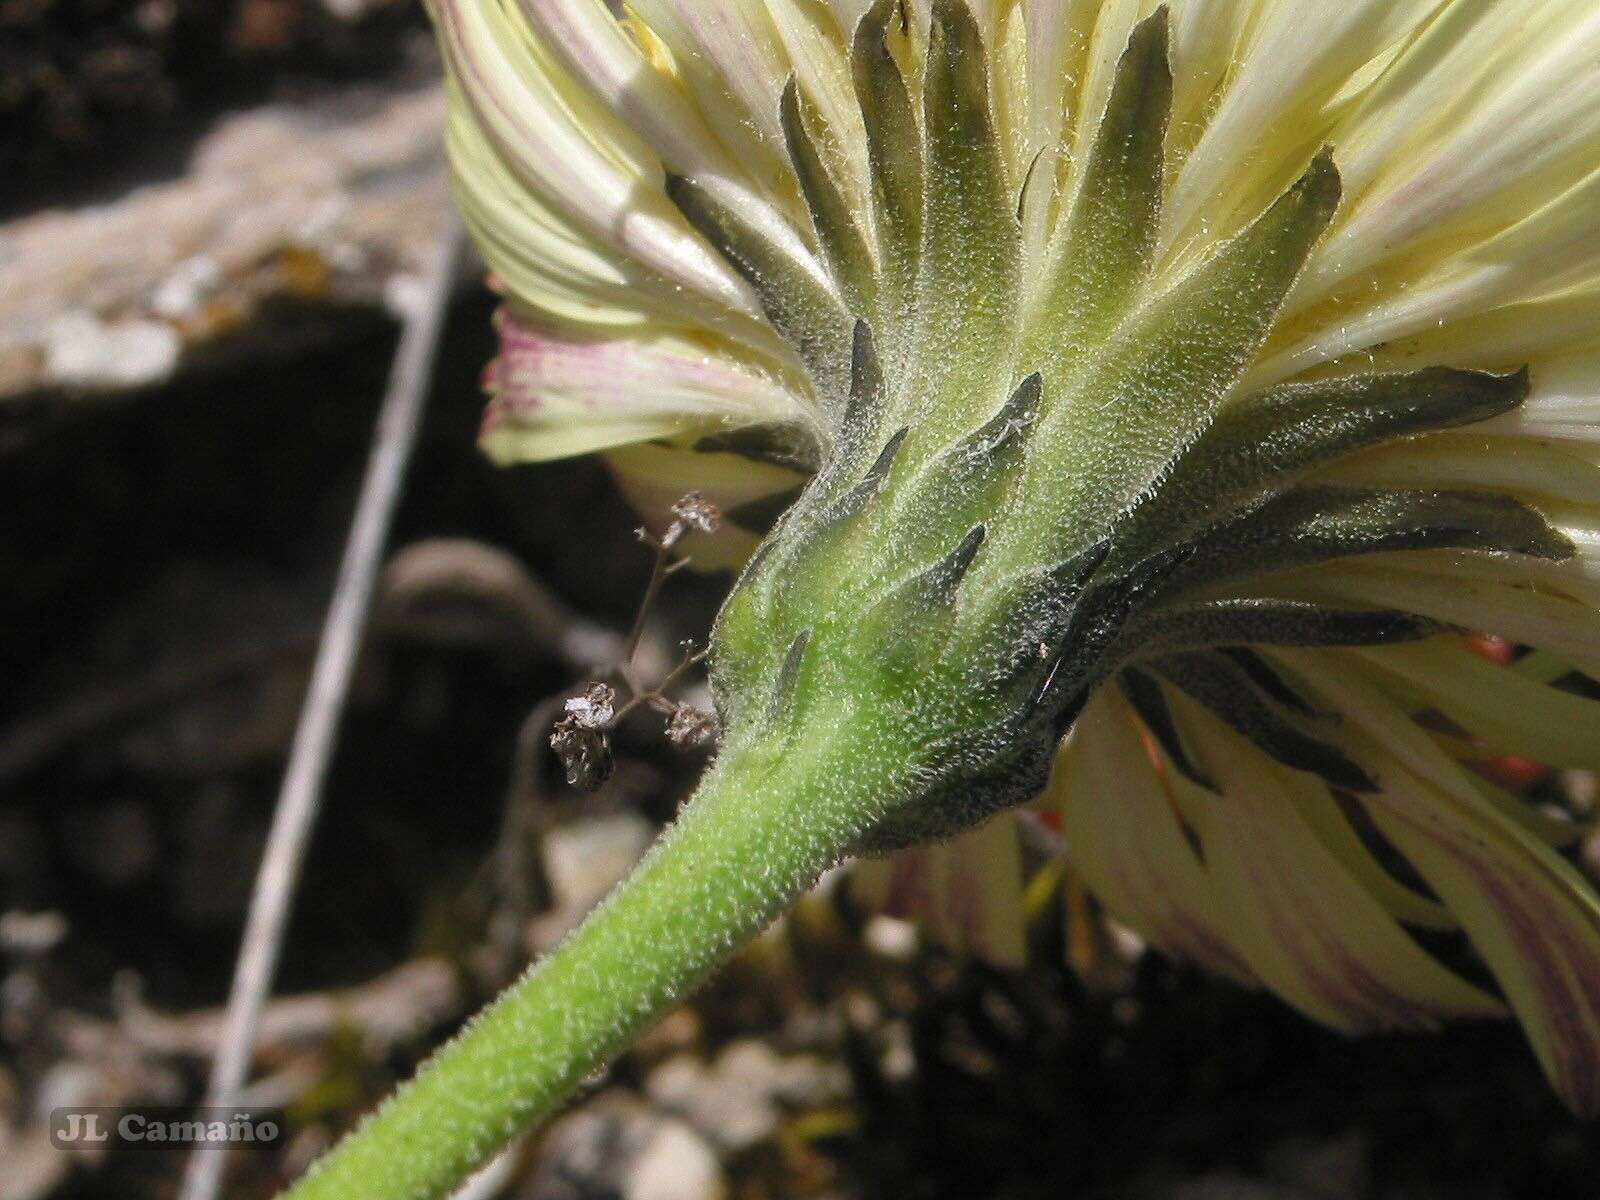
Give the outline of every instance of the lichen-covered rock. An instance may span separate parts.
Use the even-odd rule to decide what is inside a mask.
[[[138,188],[108,203],[28,214],[0,224],[0,403],[40,391],[115,391],[161,383],[204,348],[214,362],[223,346],[235,353],[307,339],[317,322],[264,319],[307,307],[389,306],[406,293],[405,281],[420,274],[448,211],[438,130],[443,118],[443,94],[436,84],[360,88],[310,101],[269,105],[224,117],[197,145],[185,173],[174,180]]]

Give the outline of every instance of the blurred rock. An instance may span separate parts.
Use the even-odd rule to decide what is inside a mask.
[[[1593,815],[1600,801],[1600,773],[1587,770],[1572,769],[1559,772],[1559,780],[1564,799],[1575,816],[1585,818]]]
[[[544,1140],[541,1161],[532,1184],[521,1192],[518,1200],[721,1200],[727,1189],[715,1155],[702,1138],[684,1122],[658,1114],[637,1098],[619,1090],[600,1096],[555,1124]]]
[[[650,1098],[664,1108],[683,1116],[727,1153],[738,1153],[768,1139],[776,1129],[780,1116],[769,1091],[757,1080],[726,1079],[687,1055],[667,1061],[651,1073],[645,1087]]]
[[[221,356],[312,336],[316,324],[276,310],[273,301],[298,309],[357,304],[385,310],[422,269],[447,209],[442,150],[442,88],[430,84],[406,87],[365,86],[304,102],[274,104],[224,117],[196,146],[186,174],[170,182],[137,188],[111,203],[31,214],[0,224],[0,402],[40,392],[121,390],[159,383],[183,368],[204,347]]]
[[[811,1109],[839,1102],[851,1094],[849,1076],[842,1066],[809,1054],[782,1056],[764,1041],[748,1039],[731,1043],[709,1067],[687,1055],[666,1061],[648,1076],[646,1092],[657,1105],[684,1117],[728,1154],[739,1153],[771,1138],[785,1109]]]
[[[44,332],[44,374],[50,381],[64,386],[108,389],[136,387],[161,381],[172,374],[182,349],[176,326],[162,321],[136,318],[106,322],[86,311],[73,310],[52,319]],[[160,303],[159,291],[155,303]]]
[[[67,918],[58,911],[31,912],[12,910],[0,915],[0,952],[26,957],[36,957],[47,953],[56,946],[67,936],[70,927]]]
[[[705,1029],[693,1004],[686,1004],[670,1011],[654,1026],[642,1034],[634,1044],[630,1052],[631,1057],[644,1064],[654,1064],[692,1049],[702,1041]]]
[[[634,1163],[623,1183],[622,1200],[713,1200],[724,1193],[720,1169],[715,1157],[702,1139],[681,1122],[665,1121]]]
[[[575,821],[548,831],[544,839],[545,870],[552,892],[552,911],[534,921],[532,939],[536,946],[550,946],[574,925],[632,868],[656,835],[654,825],[636,813],[624,812]]]
[[[297,88],[393,75],[403,62],[428,58],[421,6],[396,0],[5,0],[0,6],[0,120],[0,209],[16,213],[40,197],[102,194],[108,181],[164,169],[198,124],[217,112]]]
[[[866,947],[874,953],[896,962],[910,962],[920,950],[920,938],[918,929],[914,922],[880,914],[869,919],[862,933],[862,940]]]

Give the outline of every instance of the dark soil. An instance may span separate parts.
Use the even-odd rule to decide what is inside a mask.
[[[372,0],[354,5],[360,16],[344,21],[320,0],[0,0],[0,165],[0,217],[36,207],[105,198],[126,185],[179,171],[193,137],[222,109],[271,96],[382,74],[390,76],[409,58],[432,62],[421,6],[408,0]]]

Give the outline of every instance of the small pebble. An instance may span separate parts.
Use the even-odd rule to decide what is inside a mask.
[[[892,961],[907,962],[915,957],[919,949],[920,939],[916,925],[911,922],[884,915],[876,915],[867,922],[862,932],[863,940],[870,951]]]
[[[653,840],[655,830],[646,819],[634,813],[620,813],[572,822],[551,830],[546,836],[543,847],[545,863],[557,908],[586,911],[596,903],[631,869]]]
[[[179,262],[158,285],[151,299],[151,310],[154,314],[170,320],[179,320],[193,316],[221,284],[221,272],[216,262],[206,256],[195,256]]]
[[[537,1173],[531,1187],[521,1194],[528,1200],[719,1200],[726,1195],[726,1185],[713,1148],[686,1122],[660,1113],[633,1094],[619,1089],[596,1097],[554,1124],[545,1137]]]
[[[4,952],[33,957],[47,953],[66,937],[69,927],[66,917],[58,911],[30,912],[13,910],[0,915],[0,952]]]
[[[624,1176],[621,1191],[623,1200],[716,1200],[726,1192],[718,1160],[705,1141],[683,1122],[664,1119]]]
[[[46,375],[52,382],[66,386],[110,390],[154,384],[170,377],[178,362],[181,347],[178,334],[170,325],[156,321],[133,319],[107,323],[85,310],[63,314],[50,323],[45,332]]]

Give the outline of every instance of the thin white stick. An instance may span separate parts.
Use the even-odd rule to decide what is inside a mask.
[[[224,1029],[209,1081],[207,1106],[232,1106],[249,1069],[259,1017],[273,982],[287,920],[362,640],[381,559],[424,407],[443,324],[464,250],[464,236],[453,214],[441,233],[426,278],[426,291],[406,316],[375,432],[373,446],[252,897],[231,989]],[[230,1147],[226,1141],[200,1141],[188,1163],[179,1200],[216,1200]]]

